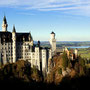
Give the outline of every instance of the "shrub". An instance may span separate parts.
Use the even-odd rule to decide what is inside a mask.
[[[62,74],[62,68],[59,68],[58,70],[58,74]]]

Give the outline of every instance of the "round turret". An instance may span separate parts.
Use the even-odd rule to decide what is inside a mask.
[[[55,33],[52,31],[50,35],[51,35],[50,42],[52,53],[52,55],[54,55],[56,51],[56,44]]]
[[[13,49],[13,63],[16,62],[16,31],[15,26],[13,26],[12,37]]]
[[[52,30],[51,35],[51,39],[55,39],[55,34]]]

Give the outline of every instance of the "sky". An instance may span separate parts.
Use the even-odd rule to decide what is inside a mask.
[[[13,25],[15,25],[17,33],[18,32],[31,32],[32,35],[34,40],[47,41],[50,39],[50,34],[53,30],[56,34],[56,40],[59,41],[90,41],[90,0],[0,0],[0,32],[2,29],[2,22],[4,15],[6,16],[8,24],[8,31],[12,32]]]

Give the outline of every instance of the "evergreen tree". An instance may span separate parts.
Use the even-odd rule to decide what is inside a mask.
[[[85,60],[80,57],[79,58],[79,62],[80,66],[84,67],[85,65]]]
[[[81,76],[85,74],[85,60],[79,56],[78,61],[79,59],[79,72],[80,76]]]
[[[66,68],[67,66],[68,68],[68,58],[66,52],[64,52],[62,58],[63,59],[62,64],[64,71]]]

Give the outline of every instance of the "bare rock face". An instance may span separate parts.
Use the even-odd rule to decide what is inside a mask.
[[[62,74],[64,77],[68,75],[67,71],[63,71]]]

